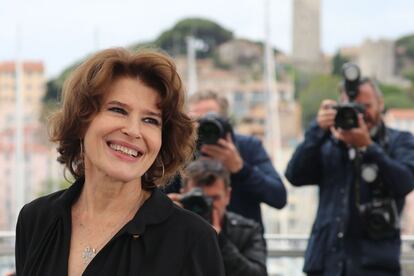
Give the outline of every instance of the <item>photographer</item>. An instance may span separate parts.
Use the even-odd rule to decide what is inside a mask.
[[[219,139],[216,144],[204,144],[200,145],[201,154],[208,158],[221,161],[227,170],[231,173],[232,193],[232,197],[228,209],[247,218],[253,219],[263,227],[260,205],[263,202],[273,207],[280,209],[284,207],[286,203],[286,191],[282,181],[272,164],[260,140],[252,136],[248,136],[240,135],[231,131],[227,133],[224,137]],[[227,120],[228,101],[213,91],[201,91],[192,95],[188,101],[188,112],[191,117],[196,120],[200,120],[211,113],[220,114],[222,120]],[[167,188],[167,193],[173,192],[178,193],[180,184],[176,181]],[[172,198],[176,195],[168,195]]]
[[[355,96],[345,89],[348,87],[346,79],[341,91],[341,104],[337,105],[335,101],[329,100],[322,101],[315,121],[306,132],[304,141],[296,150],[287,167],[286,177],[293,185],[298,186],[315,184],[319,186],[319,206],[305,255],[304,272],[310,275],[344,275],[355,276],[386,275],[400,275],[400,244],[399,217],[404,204],[404,198],[414,187],[414,139],[411,134],[386,127],[381,119],[384,106],[382,94],[373,81],[367,78],[360,80],[358,76]],[[338,116],[340,110],[342,115]]]
[[[188,209],[197,212],[209,221],[216,230],[218,234],[219,244],[223,258],[226,276],[260,276],[267,275],[266,268],[266,248],[260,225],[252,220],[243,217],[234,213],[225,211],[231,197],[231,192],[229,172],[224,167],[222,163],[216,160],[208,159],[199,159],[189,164],[186,168],[182,192],[181,204]],[[198,189],[201,189],[202,194],[201,197]]]

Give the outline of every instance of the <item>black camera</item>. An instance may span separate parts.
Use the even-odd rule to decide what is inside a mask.
[[[197,187],[190,190],[188,193],[184,194],[180,201],[184,208],[195,213],[199,215],[205,219],[211,224],[212,220],[213,198],[206,196],[203,192],[201,188]]]
[[[395,200],[391,198],[373,198],[370,202],[363,204],[359,204],[359,212],[362,218],[362,224],[365,231],[368,237],[375,240],[380,239],[389,238],[398,233],[399,227],[399,217],[396,205]]]
[[[349,103],[344,104],[340,104],[334,107],[337,111],[337,114],[335,118],[335,127],[347,130],[358,127],[358,113],[364,113],[365,109],[364,106],[354,102],[357,96],[360,83],[360,70],[358,66],[352,63],[345,63],[342,68],[342,72],[344,85],[344,89],[349,99]]]
[[[203,117],[199,119],[198,124],[199,122],[198,131],[198,140],[197,144],[199,148],[203,144],[216,144],[220,138],[225,138],[228,133],[232,133],[232,129],[231,125],[227,119],[220,116],[216,113],[209,113]]]

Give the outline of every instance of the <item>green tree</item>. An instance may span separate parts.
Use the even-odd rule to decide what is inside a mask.
[[[64,70],[57,78],[51,79],[47,82],[47,90],[45,95],[43,99],[43,102],[58,102],[60,99],[64,82],[73,70],[79,66],[83,60],[75,63]]]
[[[307,72],[303,72],[297,69],[293,66],[292,65],[291,75],[294,80],[294,84],[295,90],[294,95],[296,100],[298,100],[301,93],[309,84],[311,80],[315,77],[314,74]]]
[[[414,62],[414,35],[406,35],[396,40],[395,44],[396,68],[396,72],[401,75],[402,75],[406,74],[408,70],[409,71],[413,70]]]
[[[395,42],[396,47],[401,49],[406,57],[410,58],[410,59],[414,60],[414,35],[408,35],[400,38]]]
[[[63,88],[63,84],[69,75],[82,61],[78,61],[71,66],[67,68],[56,78],[50,79],[46,84],[46,92],[42,100],[43,103],[40,120],[45,123],[50,114],[57,109],[60,101]]]
[[[350,61],[351,60],[347,57],[341,55],[340,52],[337,52],[333,58],[332,61],[332,74],[340,76],[342,73],[342,67],[345,63]]]
[[[393,108],[414,108],[414,102],[413,98],[409,95],[408,91],[406,91],[396,86],[383,84],[380,84],[380,88],[384,96],[384,102],[386,109]]]
[[[233,33],[214,22],[207,19],[197,18],[189,18],[177,22],[171,29],[164,32],[154,41],[154,44],[159,46],[162,49],[173,55],[185,54],[187,52],[186,45],[186,38],[190,35],[202,40],[207,46],[205,51],[198,51],[197,56],[201,58],[206,57],[211,57],[216,47],[217,46],[233,38]]]
[[[303,126],[306,127],[315,117],[320,105],[321,101],[325,99],[329,99],[338,100],[338,84],[340,80],[337,76],[325,75],[316,75],[309,79],[308,83],[300,93],[299,92],[298,99],[300,104],[302,108],[302,118]]]

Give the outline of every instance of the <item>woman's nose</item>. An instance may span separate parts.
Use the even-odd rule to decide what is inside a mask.
[[[132,122],[132,120],[128,120],[128,121],[122,131],[124,134],[133,138],[137,138],[138,139],[142,137],[141,134],[141,128],[139,123],[137,123],[137,121]]]

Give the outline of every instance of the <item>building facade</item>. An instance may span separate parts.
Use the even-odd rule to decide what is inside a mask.
[[[24,202],[28,202],[45,191],[47,181],[51,179],[56,179],[61,171],[60,167],[56,161],[56,151],[47,141],[47,130],[40,121],[42,109],[42,99],[46,90],[46,80],[44,74],[44,65],[40,62],[23,62],[21,65],[21,73],[16,75],[16,64],[13,62],[0,62],[0,230],[10,230],[14,228],[15,219],[17,214],[16,193],[17,175],[24,175]],[[23,101],[22,103],[24,163],[24,171],[17,172],[16,159],[16,90],[19,85]]]
[[[44,74],[44,65],[40,62],[23,62],[21,68],[20,81],[21,79],[20,88],[23,99],[24,121],[25,124],[32,124],[38,122],[41,113],[42,105],[42,99],[46,90],[46,80]],[[10,128],[15,125],[15,107],[16,97],[15,99],[17,85],[16,78],[16,64],[13,62],[0,62],[0,129]]]
[[[374,41],[369,39],[364,41],[360,48],[360,51],[357,59],[357,63],[359,64],[361,71],[364,76],[368,76],[376,79],[381,82],[386,83],[392,83],[395,78],[395,59],[394,42],[389,40],[382,40]]]

